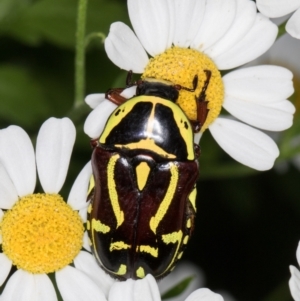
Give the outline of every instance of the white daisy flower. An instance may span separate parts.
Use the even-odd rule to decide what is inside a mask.
[[[0,287],[7,280],[0,300],[11,301],[35,300],[52,301],[58,300],[53,284],[47,274],[54,273],[57,285],[63,300],[79,301],[84,300],[106,300],[105,296],[113,282],[97,265],[95,260],[91,254],[81,250],[83,246],[88,250],[87,236],[84,232],[83,224],[86,220],[86,193],[91,172],[91,163],[86,165],[74,183],[67,202],[58,194],[65,180],[76,135],[75,128],[72,122],[68,118],[60,119],[50,118],[42,126],[38,134],[35,153],[29,137],[24,130],[17,126],[11,126],[0,131],[0,246],[2,251],[0,255]],[[38,172],[41,185],[45,193],[34,193],[36,182],[36,167]],[[14,265],[17,269],[13,274],[9,276],[11,270]]]
[[[200,133],[194,136],[197,143],[203,133],[207,128],[219,145],[233,158],[243,164],[258,170],[271,169],[279,153],[278,147],[270,137],[254,127],[269,131],[283,131],[291,126],[295,108],[287,99],[293,92],[292,73],[285,68],[274,66],[261,66],[246,68],[231,72],[222,77],[219,70],[226,70],[238,67],[256,58],[268,50],[275,40],[278,29],[271,21],[256,11],[255,2],[248,0],[217,0],[213,1],[195,0],[186,1],[182,0],[128,0],[129,15],[135,33],[126,25],[120,22],[113,23],[105,43],[105,48],[109,58],[120,68],[142,74],[142,78],[154,78],[167,80],[186,87],[192,87],[193,76],[198,75],[198,84],[195,94],[181,89],[178,103],[191,120],[196,120],[196,107],[195,96],[198,96],[206,79],[205,69],[213,72],[206,93],[209,113]],[[87,118],[84,130],[92,138],[99,138],[108,117],[116,106],[105,99],[104,94],[95,94],[87,97],[86,102],[94,109]],[[231,118],[219,117],[222,107],[242,123]],[[130,89],[126,96],[134,95]]]
[[[108,301],[161,301],[159,290],[156,281],[152,275],[148,274],[144,279],[138,280],[129,279],[124,282],[115,282],[111,289],[109,293]],[[180,299],[183,301],[224,301],[221,295],[213,293],[213,292],[206,288],[202,288],[197,290],[193,292],[185,299]]]
[[[291,36],[295,38],[300,39],[300,0],[256,0],[256,3],[259,10],[262,13],[266,16],[271,18],[275,18],[284,16],[294,12],[288,21],[286,25],[286,30]]]
[[[290,266],[291,277],[289,281],[289,285],[290,291],[292,296],[295,301],[300,301],[300,272],[296,267],[292,266]],[[297,260],[299,265],[300,265],[300,243],[299,241],[298,247],[296,253]]]

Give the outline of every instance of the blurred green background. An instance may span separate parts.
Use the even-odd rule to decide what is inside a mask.
[[[262,300],[291,300],[287,284],[289,277],[289,264],[297,265],[296,250],[300,236],[300,138],[299,133],[300,119],[296,112],[294,127],[283,133],[273,135],[280,147],[281,154],[273,170],[266,172],[257,172],[241,165],[233,160],[222,151],[207,132],[201,140],[201,175],[198,185],[198,210],[195,233],[183,257],[192,261],[202,269],[206,278],[205,286],[215,291],[226,290],[237,300],[243,301]],[[0,0],[0,129],[15,124],[24,128],[35,142],[38,130],[43,121],[51,116],[60,117],[68,116],[73,119],[77,129],[77,138],[67,180],[62,195],[66,197],[77,174],[90,158],[91,154],[89,139],[83,132],[83,123],[91,108],[84,104],[73,112],[74,92],[74,58],[77,0]],[[104,92],[109,88],[124,86],[126,72],[120,70],[108,60],[100,39],[92,42],[87,49],[86,62],[86,94]],[[90,0],[88,6],[87,33],[96,32],[108,33],[110,23],[120,20],[130,25],[125,0]],[[300,66],[286,59],[290,47],[300,55],[300,42],[283,37],[278,40],[279,46],[261,59],[265,63],[274,63],[291,68],[295,73],[296,92],[292,99],[295,104],[299,106]]]

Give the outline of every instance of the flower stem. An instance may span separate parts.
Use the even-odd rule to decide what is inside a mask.
[[[75,72],[75,97],[74,106],[78,106],[79,104],[83,103],[84,99],[85,87],[85,40],[86,20],[86,16],[88,0],[79,0],[78,5],[77,25],[76,36]]]
[[[86,36],[85,41],[85,47],[89,47],[88,46],[92,40],[97,39],[101,39],[101,43],[103,44],[105,40],[106,37],[104,33],[98,32],[100,33],[96,32],[93,32]]]

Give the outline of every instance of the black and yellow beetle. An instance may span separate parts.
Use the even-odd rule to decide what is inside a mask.
[[[180,89],[195,91],[199,79],[195,76],[192,89],[157,81],[138,81],[136,96],[128,100],[120,96],[121,89],[112,89],[107,92],[106,97],[113,102],[120,104],[110,116],[99,139],[93,140],[92,168],[93,172],[88,198],[91,202],[88,209],[88,221],[87,226],[93,252],[100,266],[113,277],[121,280],[142,278],[149,273],[159,280],[173,269],[176,262],[181,256],[193,230],[196,208],[195,204],[196,192],[195,184],[198,177],[199,169],[198,165],[199,147],[194,142],[194,132],[198,132],[206,118],[208,110],[205,92],[211,75],[210,71],[205,71],[207,78],[197,101],[198,119],[191,122],[176,103]]]

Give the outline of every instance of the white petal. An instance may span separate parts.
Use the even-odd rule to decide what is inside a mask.
[[[35,283],[35,296],[36,297],[31,300],[38,301],[42,301],[40,300],[47,301],[56,301],[57,299],[56,293],[53,285],[51,281],[47,275],[45,274],[36,274],[38,275],[33,275]]]
[[[136,95],[136,86],[132,86],[132,87],[124,89],[120,95],[128,99],[131,98]]]
[[[224,301],[223,297],[221,295],[214,293],[208,289],[206,288],[202,288],[193,292],[185,301]]]
[[[17,270],[10,278],[4,289],[4,290],[1,296],[2,300],[9,301],[38,301],[42,300],[49,301],[53,301],[57,300],[56,294],[53,285],[47,275],[34,275],[29,273],[22,270]]]
[[[223,37],[205,51],[206,54],[213,59],[217,56],[229,50],[245,36],[249,31],[253,25],[255,21],[256,17],[256,7],[254,1],[244,0],[237,0],[237,9],[234,21],[233,21],[231,26],[228,30]]]
[[[1,253],[0,254],[0,288],[6,279],[11,269],[12,265],[12,263],[5,254]]]
[[[124,282],[118,282],[114,283],[110,290],[109,294],[108,301],[120,301],[118,300],[127,301],[136,301],[134,300],[133,300],[133,296],[134,284],[135,280],[131,279],[129,279]]]
[[[190,46],[196,35],[199,29],[202,22],[205,10],[205,1],[199,0],[184,0],[186,1],[179,0],[175,0],[175,15],[176,13],[175,20],[176,20],[173,40],[173,44],[179,47],[186,48]]]
[[[84,127],[84,131],[91,139],[99,138],[103,130],[108,118],[115,109],[118,106],[108,100],[105,100],[95,109],[89,114],[85,122]]]
[[[84,167],[79,174],[76,179],[72,187],[67,201],[70,206],[75,210],[79,210],[87,206],[87,194],[89,183],[92,174],[92,170],[91,163],[90,160]]]
[[[148,57],[146,53],[141,44],[130,28],[122,22],[116,22],[111,25],[109,34],[105,41],[105,49],[108,56],[111,61],[120,68],[128,71],[131,70],[135,73],[143,73],[144,69],[148,62]]]
[[[22,270],[17,270],[10,278],[5,287],[3,292],[1,296],[2,300],[9,301],[31,301],[35,299],[33,299],[35,286],[34,283],[34,279],[33,275],[26,272]]]
[[[235,18],[236,8],[236,0],[216,0],[212,1],[206,1],[205,14],[199,30],[191,45],[191,47],[200,51],[204,51],[220,39],[227,31],[230,27]]]
[[[105,295],[97,285],[84,273],[70,266],[66,266],[66,267],[59,271],[55,273],[56,282],[60,293],[64,301],[83,301],[81,300],[90,301],[106,301]]]
[[[217,142],[223,149],[226,152],[237,161],[245,165],[258,170],[267,170],[272,168],[275,160],[279,156],[279,151],[277,145],[270,137],[258,130],[236,121],[223,118],[217,118],[214,123],[209,126],[209,129],[212,135]]]
[[[292,16],[289,20],[286,25],[286,30],[291,36],[295,38],[300,39],[300,9],[298,9]]]
[[[161,300],[159,291],[156,280],[154,278],[151,274],[149,274],[144,278],[135,282],[134,293],[134,301],[144,301],[148,300],[159,301]],[[147,297],[144,296],[145,293]]]
[[[85,230],[83,237],[83,248],[90,252],[91,252],[90,240],[87,232]]]
[[[237,67],[253,60],[264,53],[271,47],[275,40],[277,35],[278,30],[277,26],[268,19],[261,14],[257,14],[255,22],[247,34],[229,50],[222,54],[216,57],[214,57],[214,61],[218,68],[222,70],[227,69],[231,69]]]
[[[148,53],[152,56],[158,55],[166,50],[166,49],[171,47],[174,29],[175,9],[174,5],[171,5],[171,1],[154,0],[150,1],[128,0],[127,3],[129,15],[132,25],[137,36]]]
[[[229,96],[225,98],[223,106],[227,111],[240,120],[253,126],[264,130],[273,131],[282,131],[292,126],[293,120],[293,113],[295,112],[295,108],[290,102],[286,100],[279,102],[277,106],[272,103],[271,105],[266,104],[266,105],[234,98]]]
[[[201,138],[203,134],[204,133],[198,132],[200,133],[195,133],[194,136],[194,143],[199,144]]]
[[[176,267],[174,271],[164,278],[158,282],[159,289],[161,294],[162,295],[181,282],[185,279],[189,277],[193,277],[187,288],[179,295],[175,297],[169,298],[168,301],[182,301],[187,297],[196,289],[203,286],[204,281],[204,277],[200,270],[192,263],[184,262],[180,262]]]
[[[295,301],[300,301],[300,274],[299,270],[294,267],[295,266],[290,266],[291,277],[289,281],[289,285],[290,291],[292,296]]]
[[[87,219],[87,215],[88,203],[87,204],[84,208],[80,209],[78,213],[79,213],[79,215],[81,218],[84,224],[85,222],[86,224]]]
[[[14,204],[18,199],[18,195],[15,187],[12,182],[3,165],[0,162],[0,208],[7,209],[11,209]]]
[[[175,9],[174,0],[166,0],[168,5],[167,14],[169,18],[169,24],[167,24],[168,30],[168,39],[166,44],[168,49],[170,47],[171,47],[173,43],[173,40],[175,32],[175,28],[176,24],[174,23],[178,20],[176,20]]]
[[[68,169],[76,134],[75,126],[69,118],[58,119],[54,118],[50,118],[42,125],[37,138],[36,153],[37,168],[41,184],[45,192],[50,193],[58,193],[60,190],[65,180]]]
[[[85,101],[92,109],[95,109],[99,104],[105,100],[105,93],[100,93],[98,94],[90,94],[86,96]]]
[[[292,78],[293,76],[292,72],[285,68],[277,66],[266,65],[252,67],[239,69],[224,75],[223,80],[225,88],[225,92],[226,96],[230,96],[235,98],[264,104],[269,103],[275,103],[284,100],[294,93]]]
[[[159,291],[155,280],[152,275],[148,274],[144,279],[138,280],[129,279],[124,282],[115,282],[110,291],[108,300],[111,301],[121,301],[119,300],[126,301],[161,301]]]
[[[21,128],[17,126],[12,126],[0,131],[0,160],[4,166],[16,189],[19,196],[21,197],[28,194],[32,193],[34,190],[36,182],[36,170],[34,150],[31,142],[29,137],[25,131]]]
[[[257,0],[256,2],[258,8],[260,12],[269,17],[274,18],[280,17],[288,14],[300,7],[300,0]]]
[[[299,241],[296,253],[296,257],[299,265],[300,262],[300,243]]]
[[[74,264],[77,269],[84,273],[97,284],[107,297],[112,284],[113,285],[115,281],[115,280],[105,273],[103,269],[100,268],[95,259],[92,255],[87,252],[81,251],[78,255],[74,260]]]

